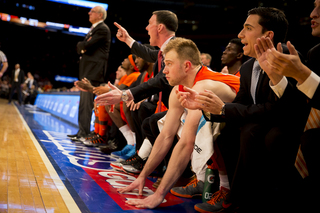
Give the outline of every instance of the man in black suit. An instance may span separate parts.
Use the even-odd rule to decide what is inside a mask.
[[[87,78],[93,86],[98,86],[106,80],[107,67],[109,55],[110,46],[111,42],[111,35],[109,27],[103,22],[107,18],[107,13],[104,8],[100,6],[96,6],[90,10],[89,15],[89,20],[92,24],[91,30],[89,31],[84,40],[85,41],[78,42],[77,47],[77,51],[80,56],[79,71],[79,79]],[[74,135],[67,135],[73,139],[79,139],[80,137],[84,137],[90,133],[90,125],[92,110],[94,106],[93,102],[94,98],[94,94],[80,91],[80,99],[78,115],[78,121],[79,131]]]
[[[12,71],[11,80],[11,84],[8,86],[11,88],[11,92],[9,98],[9,104],[11,103],[13,95],[15,90],[17,91],[17,97],[19,105],[21,105],[22,101],[22,91],[21,86],[24,82],[25,81],[24,77],[25,77],[24,71],[20,69],[20,64],[16,64],[15,66],[15,70]]]
[[[162,91],[162,100],[165,106],[168,107],[168,98],[172,88],[168,83],[163,72],[164,64],[161,62],[161,70],[158,69],[158,53],[164,49],[169,40],[173,38],[178,28],[178,20],[175,14],[166,10],[155,11],[149,20],[149,24],[146,28],[150,37],[150,45],[159,47],[161,50],[154,50],[149,48],[144,45],[139,43],[133,39],[123,27],[117,23],[114,24],[118,27],[117,37],[120,41],[125,42],[131,49],[132,53],[140,57],[149,62],[155,63],[153,68],[155,77],[144,83],[138,86],[125,91],[113,90],[110,92],[97,97],[96,102],[105,105],[111,105],[119,102],[122,100],[127,101],[132,99],[136,103],[142,100]]]
[[[257,50],[260,55],[267,54],[264,61],[265,65],[265,69],[268,75],[274,75],[281,79],[286,79],[286,77],[291,77],[297,80],[297,88],[306,95],[309,105],[308,112],[311,112],[311,107],[320,111],[320,66],[319,62],[320,52],[320,44],[318,44],[308,51],[307,66],[304,65],[299,58],[293,45],[289,42],[287,44],[291,54],[282,54],[280,49],[278,52],[270,43],[270,41],[261,38],[261,42],[258,46]],[[308,203],[307,207],[311,210],[317,209],[317,202],[320,197],[318,193],[313,193],[320,190],[319,173],[320,157],[319,159],[318,151],[320,148],[319,137],[320,139],[320,131],[319,124],[314,123],[313,125],[308,127],[301,137],[301,149],[308,171],[308,176],[304,178],[306,194],[312,195],[305,201]],[[310,15],[311,19],[312,35],[316,37],[320,37],[320,0],[314,0],[314,8]],[[271,53],[265,53],[269,48]],[[319,114],[315,112],[313,115],[317,115],[319,119]],[[284,88],[287,86],[285,83]]]
[[[289,92],[280,99],[269,85],[271,78],[258,66],[257,55],[254,47],[259,37],[268,37],[273,43],[284,42],[287,33],[288,23],[283,12],[275,8],[258,7],[249,11],[248,16],[238,36],[243,44],[244,55],[252,57],[240,67],[240,90],[232,103],[223,103],[215,94],[206,92],[200,94],[197,108],[211,113],[208,119],[217,122],[225,122],[225,126],[216,140],[222,155],[226,168],[231,188],[230,192],[227,196],[223,195],[214,201],[198,206],[208,211],[219,211],[233,204],[241,207],[246,211],[261,212],[265,210],[279,211],[283,207],[289,208],[293,206],[293,202],[297,201],[293,190],[298,178],[298,173],[294,171],[294,164],[296,152],[299,145],[299,140],[304,128],[303,122],[307,117],[307,113],[304,113],[306,106],[302,93],[293,87],[288,87]],[[181,96],[179,100],[184,102],[184,107],[189,108],[194,100],[192,96]],[[288,84],[295,85],[294,79],[288,79]],[[273,196],[272,203],[267,197]],[[188,90],[192,94],[192,90]]]
[[[100,95],[95,100],[97,104],[108,105],[119,103],[121,101],[128,101],[132,100],[136,103],[153,95],[159,95],[158,97],[167,108],[169,107],[168,100],[169,100],[169,96],[173,87],[169,84],[163,72],[164,66],[163,60],[165,56],[162,55],[162,52],[170,40],[175,38],[175,33],[178,28],[178,18],[173,12],[166,10],[160,10],[158,11],[154,11],[153,14],[149,20],[149,24],[146,28],[150,37],[149,42],[151,46],[156,46],[160,48],[160,50],[155,50],[151,49],[146,46],[135,41],[122,26],[117,23],[114,24],[118,27],[117,38],[128,45],[131,49],[132,53],[142,58],[148,62],[154,63],[153,72],[155,77],[135,87],[122,91],[110,84],[109,85],[112,90],[106,94]],[[142,132],[152,132],[153,137],[148,137],[152,145],[159,133],[158,125],[149,125],[151,120],[156,121],[160,119],[165,115],[167,111],[163,111],[150,115],[143,120],[142,127]],[[187,181],[192,174],[188,166],[183,176]],[[178,143],[176,138],[175,138],[174,144]],[[159,55],[162,60],[158,61]],[[167,157],[170,157],[169,153]],[[161,99],[160,96],[160,91],[161,93]],[[173,150],[174,145],[172,145]]]
[[[135,87],[122,91],[110,84],[112,91],[98,96],[96,100],[97,103],[105,105],[110,105],[118,103],[122,100],[127,101],[133,100],[136,103],[153,95],[158,99],[158,93],[162,91],[162,97],[161,99],[164,105],[168,108],[168,101],[172,86],[167,81],[163,73],[164,65],[163,61],[158,62],[158,57],[159,51],[162,51],[170,40],[175,37],[175,33],[178,28],[178,20],[176,15],[170,11],[164,10],[159,11],[155,11],[149,20],[149,24],[146,28],[150,37],[150,45],[159,47],[160,50],[153,49],[146,46],[135,41],[122,26],[117,23],[114,24],[118,27],[117,37],[120,41],[124,42],[130,47],[132,52],[143,59],[148,62],[154,63],[153,69],[154,77],[143,83]],[[166,111],[160,113],[152,114],[150,109],[148,115],[144,115],[146,119],[143,120],[144,123],[148,123],[149,116],[156,116],[157,121],[165,115]],[[149,107],[146,104],[145,107]],[[139,125],[143,127],[143,124]]]

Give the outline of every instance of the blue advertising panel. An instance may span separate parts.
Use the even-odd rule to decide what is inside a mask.
[[[78,125],[78,113],[80,97],[79,93],[61,93],[63,94],[57,93],[41,93],[37,95],[37,97],[35,103],[36,106],[41,109],[54,115],[63,119],[76,125]],[[94,128],[94,120],[95,116],[93,111],[92,115],[91,124],[91,130],[95,129]]]
[[[80,95],[67,95],[45,94],[38,94],[35,104],[37,107],[52,114],[62,118],[76,125],[78,125],[78,111]]]

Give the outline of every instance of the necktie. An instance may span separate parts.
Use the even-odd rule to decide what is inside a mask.
[[[257,60],[254,63],[252,73],[251,86],[250,91],[255,105],[256,103],[255,97],[256,93],[256,89],[259,78],[260,73],[261,71],[261,69]]]
[[[160,72],[162,64],[163,54],[162,56],[162,52],[161,49],[158,53],[158,73]],[[158,112],[161,112],[161,107],[162,103],[161,105],[162,99],[162,93],[160,90],[159,95],[158,108]]]
[[[304,130],[305,131],[309,129],[318,128],[320,128],[320,111],[314,108],[311,108],[309,116]],[[306,163],[301,150],[301,146],[300,144],[296,159],[295,164],[295,166],[302,177],[303,178],[307,177],[309,175]]]
[[[91,34],[91,32],[93,28],[93,27],[92,25],[86,36],[85,35],[85,39],[89,38],[89,37]]]

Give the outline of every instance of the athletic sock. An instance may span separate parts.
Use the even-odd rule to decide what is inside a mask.
[[[140,148],[138,153],[139,157],[142,157],[140,158],[144,159],[148,158],[150,154],[152,149],[152,145],[150,141],[146,138],[145,138]]]
[[[127,144],[132,145],[136,144],[135,143],[133,135],[131,130],[128,125],[128,124],[125,125],[119,128],[120,132],[122,133],[125,138],[127,142]]]
[[[226,175],[221,175],[219,172],[220,186],[221,187],[222,187],[226,188],[230,190],[230,184],[229,186],[228,176]]]

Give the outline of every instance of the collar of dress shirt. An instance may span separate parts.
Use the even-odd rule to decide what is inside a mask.
[[[92,29],[96,27],[96,26],[102,22],[104,21],[102,20],[101,20],[93,24],[92,25]]]
[[[169,38],[162,44],[162,45],[160,49],[163,53],[163,51],[164,49],[168,43],[171,39],[173,37],[175,36],[173,36]]]

